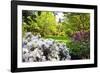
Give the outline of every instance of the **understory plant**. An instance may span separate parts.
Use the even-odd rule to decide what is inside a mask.
[[[70,52],[72,59],[89,59],[90,57],[90,32],[88,31],[76,31],[78,32],[74,33],[72,37],[70,38],[72,38],[71,42],[67,43],[67,45],[70,49]]]

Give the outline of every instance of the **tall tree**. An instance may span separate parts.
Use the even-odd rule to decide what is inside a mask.
[[[84,31],[89,30],[90,26],[90,14],[88,13],[64,13],[65,17],[64,23],[63,24],[65,25],[66,33],[72,34],[77,31]]]

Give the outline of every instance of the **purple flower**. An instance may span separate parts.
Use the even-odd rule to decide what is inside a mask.
[[[87,40],[88,39],[89,41],[90,33],[89,31],[78,31],[74,33],[72,38],[74,41],[78,41]]]

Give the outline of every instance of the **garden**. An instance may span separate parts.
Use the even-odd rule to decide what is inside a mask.
[[[90,14],[88,13],[81,13],[69,12],[51,11],[43,11],[27,10],[23,10],[22,13],[22,40],[23,58],[23,62],[35,62],[50,61],[54,61],[71,60],[75,60],[90,59]]]

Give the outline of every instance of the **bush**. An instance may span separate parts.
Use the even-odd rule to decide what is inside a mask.
[[[77,32],[73,34],[72,41],[68,43],[67,42],[67,46],[70,48],[70,52],[72,59],[89,59],[90,57],[90,36],[88,35],[90,35],[89,31],[84,31],[86,32]]]

